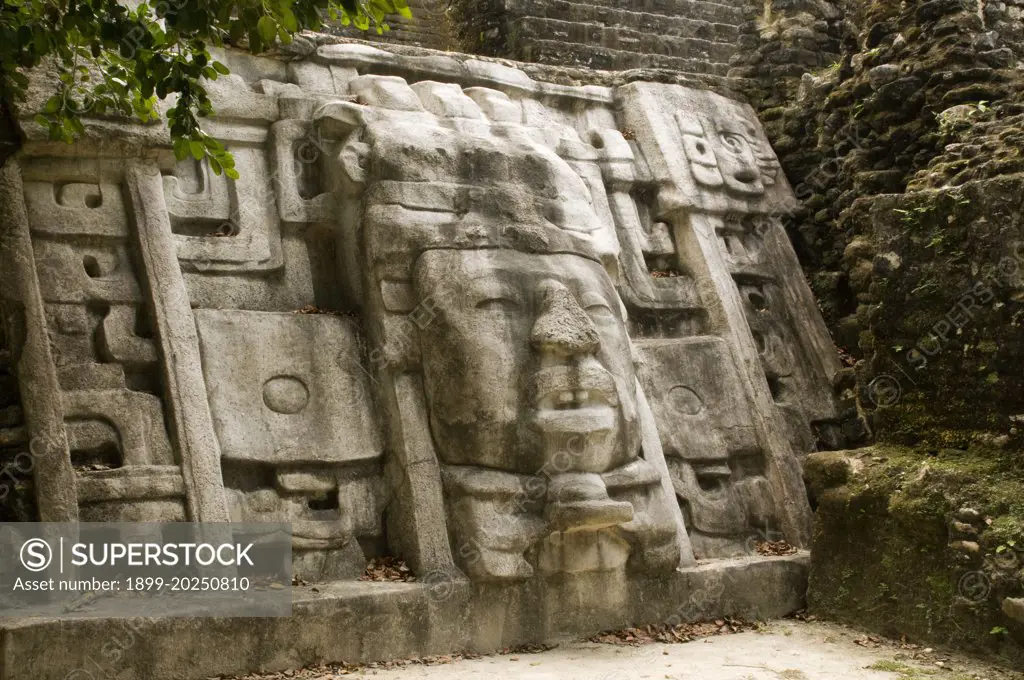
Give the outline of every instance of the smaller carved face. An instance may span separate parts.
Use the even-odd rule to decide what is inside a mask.
[[[766,146],[754,125],[748,121],[746,113],[741,109],[726,107],[714,117],[694,117],[682,112],[677,112],[676,119],[680,127],[682,145],[694,178],[699,185],[710,188],[723,188],[729,193],[745,197],[758,197],[765,193],[766,187],[774,184],[777,163],[770,149]]]
[[[717,120],[716,129],[715,149],[720,171],[727,189],[736,193],[748,195],[762,195],[765,190],[758,161],[756,150],[758,139],[756,132],[743,122],[730,120]]]

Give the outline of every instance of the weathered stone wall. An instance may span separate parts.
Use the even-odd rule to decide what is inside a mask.
[[[9,341],[4,330],[4,324],[0,323],[0,471],[0,521],[36,521],[34,494],[31,483],[31,465],[26,455],[28,442],[24,426],[24,416],[21,406],[17,379],[14,369],[13,343]]]
[[[807,468],[817,509],[809,601],[814,612],[894,635],[994,652],[1021,661],[1021,555],[1013,546],[1024,545],[1024,479],[1020,478],[1024,401],[1024,297],[1022,117],[1021,3],[932,2],[779,3],[755,25],[759,50],[737,60],[732,74],[746,78],[767,130],[804,207],[787,221],[789,232],[848,367],[838,380],[853,442],[879,441],[878,449],[811,456]]]
[[[909,199],[910,207],[889,202],[889,212],[878,208],[869,219],[855,217],[868,206],[851,211],[854,201],[871,202],[872,197],[1014,173],[1020,169],[1014,92],[1020,92],[1020,72],[1014,68],[1016,43],[1004,44],[1001,35],[1014,36],[1007,20],[1020,7],[1003,3],[999,22],[990,10],[983,20],[974,4],[950,1],[903,4],[852,3],[839,20],[825,21],[835,8],[819,2],[818,31],[812,39],[833,64],[814,70],[809,48],[803,74],[795,67],[789,78],[774,78],[768,59],[793,42],[784,40],[786,22],[792,18],[797,29],[812,24],[810,11],[784,14],[762,27],[762,61],[741,74],[774,84],[756,91],[767,130],[805,209],[789,221],[790,233],[838,345],[855,357],[868,359],[857,371],[861,409],[869,415],[875,408],[867,393],[873,380],[882,374],[899,373],[888,357],[908,353],[956,303],[962,291],[954,287],[926,301],[917,280],[899,304],[889,297],[893,291],[872,283],[933,277],[944,282],[943,271],[953,254],[977,250],[971,228],[942,236],[943,250],[931,245],[912,254],[897,251],[903,268],[863,260],[889,252],[886,248],[871,250],[869,229],[890,214],[907,224],[915,221],[898,211],[912,210],[914,218],[939,210],[935,218],[956,232],[955,220],[971,222],[971,215],[952,215],[939,208],[922,208],[921,203],[944,204],[933,196]],[[1003,417],[988,430],[1009,435],[1009,417],[1020,405],[1009,386],[986,373],[960,380],[977,387],[971,398],[986,394],[985,402],[974,401],[976,412],[989,407]],[[996,266],[1012,247],[1015,227],[1002,224],[1003,252],[964,256],[963,262],[977,277],[979,268]],[[917,337],[889,342],[896,329],[886,323],[902,314],[904,332]],[[983,189],[973,197],[976,218],[984,215],[987,200]],[[883,437],[882,423],[867,419],[868,430]],[[925,389],[925,399],[943,403],[948,397]],[[908,378],[899,377],[905,388],[913,387]],[[875,314],[884,299],[884,316]]]
[[[843,10],[835,4],[824,0],[772,0],[763,4],[762,12],[754,13],[742,24],[738,43],[739,49],[730,61],[731,67],[727,75],[748,82],[748,93],[764,119],[768,121],[777,120],[781,112],[796,100],[799,84],[804,74],[829,66],[838,60],[843,36],[852,27]],[[781,136],[774,128],[773,142]]]
[[[738,48],[739,27],[755,10],[742,2],[713,2],[702,0],[640,0],[624,3],[613,0],[593,0],[583,3],[560,0],[453,0],[451,10],[459,47],[463,51],[547,64],[574,65],[613,70],[644,68],[662,68],[691,73],[725,75]]]

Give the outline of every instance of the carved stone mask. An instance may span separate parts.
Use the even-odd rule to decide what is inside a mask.
[[[640,436],[636,408],[635,377],[629,341],[617,294],[605,270],[597,262],[572,254],[535,254],[497,249],[489,250],[430,250],[417,259],[414,282],[420,297],[437,315],[420,327],[424,377],[433,433],[442,462],[493,468],[532,475],[559,458],[559,472],[606,472],[638,457]]]
[[[715,122],[716,127],[714,143],[720,171],[728,190],[744,195],[760,195],[766,192],[755,148],[757,141],[756,132],[749,130],[745,122],[728,119],[720,119]]]

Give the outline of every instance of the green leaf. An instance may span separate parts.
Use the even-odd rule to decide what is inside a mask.
[[[259,19],[257,26],[257,30],[262,41],[268,45],[273,44],[277,31],[277,24],[273,18],[269,15],[265,15]]]
[[[263,42],[258,31],[254,30],[249,30],[248,35],[249,47],[250,51],[257,54],[263,51]]]
[[[172,146],[176,160],[181,161],[185,160],[190,154],[189,144],[188,140],[179,138],[174,140]]]
[[[239,179],[240,175],[239,175],[238,171],[233,168],[225,168],[225,175],[231,179],[235,180]]]
[[[34,117],[34,121],[39,125],[43,127],[48,127],[50,123],[48,118],[42,114],[38,114]]]
[[[217,61],[212,62],[212,67],[219,73],[223,75],[227,75],[231,73],[228,67],[222,63]]]
[[[57,113],[63,106],[63,98],[59,95],[54,95],[49,98],[44,105],[43,113],[51,114]]]
[[[188,147],[193,158],[200,161],[206,154],[206,149],[204,144],[200,141],[193,141],[188,141]]]
[[[280,14],[281,26],[290,33],[298,32],[299,28],[297,20],[291,9],[287,7],[283,7]]]
[[[222,4],[218,12],[217,16],[219,23],[224,24],[230,20],[235,4],[234,0],[228,0]]]
[[[246,26],[241,19],[233,19],[231,22],[229,32],[229,37],[231,42],[236,45],[242,41],[246,34]]]

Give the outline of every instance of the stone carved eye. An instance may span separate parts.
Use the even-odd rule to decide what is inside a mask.
[[[605,299],[592,293],[586,293],[583,297],[582,302],[585,310],[592,318],[602,321],[612,321],[618,318],[615,311]]]
[[[747,145],[746,140],[740,135],[733,133],[723,133],[721,138],[723,142],[729,150],[735,153],[741,153],[746,149]]]
[[[496,278],[486,277],[475,281],[467,288],[469,302],[478,310],[491,312],[512,313],[521,309],[523,305],[523,300],[518,290],[507,282]]]
[[[721,494],[725,489],[725,484],[726,480],[717,475],[711,474],[698,474],[697,477],[698,484],[703,492],[714,494]]]
[[[479,300],[476,304],[476,308],[481,310],[494,312],[511,313],[518,311],[521,306],[520,301],[509,296],[489,296]]]
[[[265,405],[274,412],[285,415],[291,415],[299,413],[304,410],[310,400],[310,392],[304,381],[297,377],[288,375],[279,375],[271,378],[264,383],[263,390],[263,397]]]
[[[688,386],[678,385],[668,391],[668,403],[678,414],[687,415],[699,415],[704,409],[704,403],[698,394]]]

